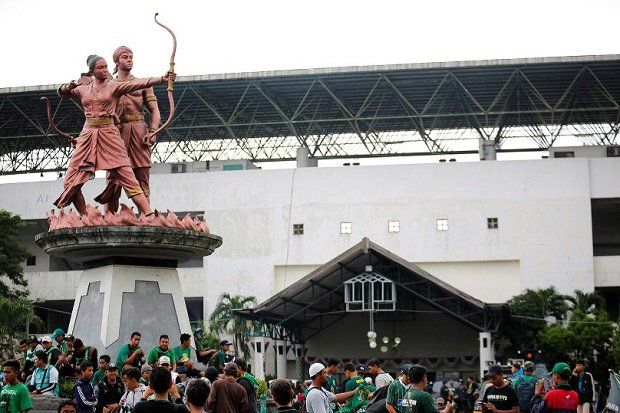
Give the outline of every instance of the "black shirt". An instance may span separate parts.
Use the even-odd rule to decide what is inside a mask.
[[[96,413],[100,413],[103,412],[103,407],[111,404],[115,404],[119,402],[121,398],[125,391],[125,387],[120,378],[117,377],[115,384],[110,384],[105,376],[102,381],[97,384],[96,389],[97,404],[96,407]]]
[[[519,405],[518,398],[516,393],[514,389],[508,383],[504,387],[498,388],[494,386],[489,386],[484,395],[483,399],[483,403],[491,403],[499,410],[510,410],[514,407]]]
[[[189,413],[189,411],[185,405],[172,403],[168,401],[156,400],[147,400],[149,401],[141,402],[137,403],[134,408],[134,413]]]

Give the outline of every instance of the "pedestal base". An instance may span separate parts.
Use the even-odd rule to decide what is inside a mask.
[[[164,268],[114,264],[86,270],[81,274],[68,332],[83,340],[86,345],[97,346],[100,355],[107,354],[115,361],[120,346],[128,342],[133,331],[139,331],[142,336],[140,346],[147,354],[150,349],[158,344],[160,335],[166,334],[170,337],[171,347],[175,346],[181,333],[191,334],[191,328],[178,273],[176,268]]]

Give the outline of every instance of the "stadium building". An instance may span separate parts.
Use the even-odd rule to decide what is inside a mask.
[[[280,377],[297,377],[305,363],[333,357],[359,362],[378,357],[392,371],[404,360],[422,361],[437,375],[476,374],[494,358],[494,337],[504,318],[506,301],[525,290],[553,286],[561,293],[596,290],[605,297],[611,314],[617,318],[620,293],[620,148],[616,144],[620,114],[620,85],[614,75],[620,67],[619,56],[586,57],[349,68],[180,78],[177,88],[180,113],[154,152],[159,163],[152,167],[152,205],[158,209],[204,216],[212,232],[222,236],[225,243],[210,258],[181,263],[181,280],[191,322],[207,319],[222,292],[257,297],[258,306],[238,313],[257,324],[253,332],[254,365],[264,365],[267,372]],[[34,243],[34,234],[46,230],[46,213],[62,189],[62,179],[0,184],[0,207],[37,224],[20,236],[32,256],[24,263],[31,295],[50,328],[68,325],[81,268],[46,255]],[[53,90],[53,85],[0,90],[0,133],[3,174],[61,171],[69,151],[46,130],[44,115],[34,101]],[[368,157],[426,155],[427,163],[371,165]],[[60,113],[67,109],[63,127],[72,133],[79,131],[80,111],[67,101],[56,101]],[[92,199],[106,185],[101,177],[83,187],[86,199]],[[278,159],[297,162],[282,170],[257,167]],[[511,152],[530,153],[529,160],[504,160]],[[341,159],[339,166],[317,166],[333,159]],[[477,160],[462,162],[462,154],[473,154]]]

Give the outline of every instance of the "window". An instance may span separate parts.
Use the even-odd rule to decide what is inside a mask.
[[[343,234],[351,234],[352,230],[352,223],[350,222],[341,222],[340,225],[340,233]]]
[[[436,222],[436,229],[439,231],[447,231],[448,229],[448,219],[437,219]]]
[[[492,218],[487,218],[487,225],[488,229],[498,229],[498,218],[494,217]]]
[[[26,265],[29,266],[35,266],[36,264],[36,256],[29,256],[26,261]]]
[[[400,225],[399,220],[389,220],[388,223],[388,232],[392,233],[396,233],[400,231]]]
[[[293,224],[293,235],[303,235],[304,233],[304,224]]]

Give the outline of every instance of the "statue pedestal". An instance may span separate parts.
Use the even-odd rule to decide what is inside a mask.
[[[141,347],[147,351],[158,344],[159,335],[168,334],[174,344],[182,332],[192,334],[177,268],[177,262],[193,257],[210,255],[222,242],[221,238],[215,235],[179,229],[152,227],[84,227],[52,231],[37,235],[35,242],[48,253],[84,265],[77,291],[68,332],[83,340],[86,345],[98,347],[99,354],[109,354],[114,360],[121,345],[127,343],[132,332],[139,331],[142,335]]]

